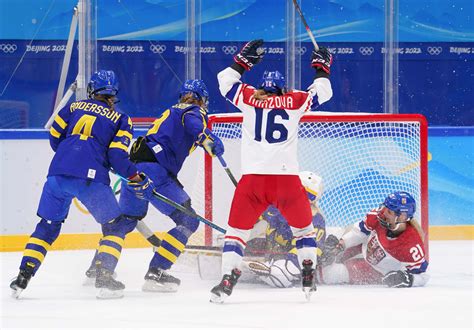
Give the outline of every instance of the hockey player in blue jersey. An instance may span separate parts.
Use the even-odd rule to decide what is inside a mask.
[[[112,168],[121,175],[128,178],[133,186],[144,194],[150,194],[154,186],[144,174],[139,174],[135,165],[129,159],[127,150],[133,135],[131,119],[115,107],[115,99],[119,89],[117,79],[113,71],[102,70],[93,74],[88,85],[89,99],[74,102],[62,108],[56,116],[49,133],[50,145],[55,152],[42,193],[37,213],[41,219],[27,242],[20,265],[20,273],[10,285],[14,297],[18,297],[38,270],[51,246],[58,236],[62,225],[67,217],[72,198],[76,197],[85,205],[97,222],[101,224],[104,237],[101,241],[96,262],[97,274],[95,285],[98,289],[97,298],[112,298],[121,297],[125,286],[120,282],[113,279],[112,275],[120,256],[125,235],[135,223],[123,216],[110,185],[109,170]]]
[[[156,191],[179,204],[191,209],[191,200],[178,180],[177,176],[185,160],[197,146],[201,146],[212,156],[220,156],[225,151],[222,142],[207,127],[207,107],[209,94],[207,88],[202,80],[187,80],[181,88],[179,103],[165,110],[159,118],[155,120],[145,137],[139,137],[131,148],[130,159],[135,162],[138,170],[146,173],[154,183]],[[177,260],[184,249],[190,236],[196,231],[199,225],[198,220],[153,197],[147,198],[135,193],[132,187],[128,186],[121,190],[119,203],[125,215],[130,219],[141,220],[146,216],[149,203],[172,220],[176,225],[163,236],[161,245],[155,252],[145,277],[144,291],[151,291],[172,292],[177,290],[181,280],[174,277],[167,272]],[[94,261],[85,275],[94,274]]]
[[[291,229],[284,217],[283,217],[276,207],[270,206],[262,215],[259,221],[252,232],[252,236],[256,237],[248,242],[247,247],[249,252],[261,250],[266,251],[271,251],[271,254],[266,261],[260,261],[248,260],[244,261],[244,269],[248,269],[249,273],[253,274],[258,276],[258,280],[262,281],[273,287],[289,287],[293,285],[298,285],[301,281],[301,272],[296,254],[296,250]],[[313,227],[315,228],[315,237],[317,245],[317,252],[318,258],[322,253],[322,247],[324,243],[326,235],[326,226],[324,217],[318,205],[318,201],[321,197],[323,193],[323,183],[321,177],[309,171],[301,171],[299,176],[306,190],[311,206]]]

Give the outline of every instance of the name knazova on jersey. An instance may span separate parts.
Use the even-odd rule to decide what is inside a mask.
[[[271,97],[266,100],[258,100],[252,95],[249,99],[249,104],[257,108],[270,109],[276,109],[274,108],[283,109],[292,109],[293,107],[293,99],[292,97],[284,96],[275,96]]]

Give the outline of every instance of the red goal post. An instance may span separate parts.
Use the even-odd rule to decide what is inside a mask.
[[[417,202],[417,210],[415,216],[424,231],[425,248],[428,255],[428,179],[427,122],[424,116],[416,114],[384,114],[330,113],[316,112],[304,115],[300,122],[299,130],[298,157],[301,170],[308,170],[320,175],[323,179],[325,189],[320,202],[320,206],[326,218],[328,227],[338,229],[362,219],[368,211],[378,206],[391,191],[404,190],[412,194]],[[206,155],[204,159],[204,200],[205,218],[216,222],[225,228],[234,188],[218,161]],[[242,113],[209,115],[209,126],[222,140],[225,146],[224,158],[238,180],[240,176],[240,148]],[[204,235],[205,245],[216,245],[216,234],[207,226]]]

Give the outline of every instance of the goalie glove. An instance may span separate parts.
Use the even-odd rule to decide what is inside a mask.
[[[333,235],[329,235],[326,239],[323,247],[322,248],[322,253],[320,258],[320,262],[321,266],[328,266],[334,263],[335,262],[337,257],[344,251],[344,247],[343,245],[337,237]]]
[[[311,55],[311,66],[316,69],[317,73],[316,78],[323,77],[329,77],[331,64],[333,59],[332,55],[328,50],[327,48],[323,47],[322,47],[318,50],[313,50],[312,54]]]
[[[234,61],[243,68],[248,71],[256,64],[262,61],[265,51],[262,47],[263,43],[264,43],[263,39],[256,39],[258,40],[253,40],[246,43],[238,54],[234,56]]]
[[[398,270],[400,271],[393,271],[389,272],[383,277],[382,282],[385,285],[392,288],[402,288],[411,287],[413,284],[413,275],[409,273],[406,271]]]
[[[214,134],[208,129],[206,128],[203,133],[201,133],[198,137],[198,139],[197,144],[204,148],[204,149],[209,155],[213,157],[217,156],[218,157],[222,156],[224,153],[224,146],[222,142],[219,137]]]
[[[142,199],[151,200],[153,195],[153,192],[155,188],[153,182],[153,181],[148,178],[145,173],[142,172],[138,174],[141,178],[143,180],[139,182],[135,181],[131,181],[126,184],[133,190],[133,191],[137,197],[137,198]]]

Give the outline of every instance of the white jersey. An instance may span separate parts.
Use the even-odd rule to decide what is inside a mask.
[[[264,101],[254,99],[255,88],[240,81],[241,75],[235,70],[229,67],[218,73],[219,86],[221,94],[243,112],[241,160],[242,174],[264,174],[297,175],[299,171],[297,156],[298,124],[300,119],[305,112],[328,100],[333,96],[330,81],[326,78],[316,79],[307,92],[301,91],[292,91],[280,96],[272,96]]]

